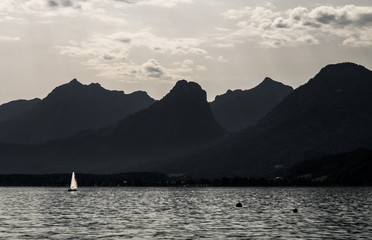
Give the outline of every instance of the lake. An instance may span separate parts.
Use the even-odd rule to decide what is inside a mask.
[[[0,187],[0,239],[372,239],[372,188],[289,188],[285,187],[261,188],[257,187],[247,188],[129,188],[81,188],[76,192],[68,192],[66,188]],[[234,206],[239,200],[244,207],[238,208]],[[298,213],[292,213],[294,208],[298,209]]]

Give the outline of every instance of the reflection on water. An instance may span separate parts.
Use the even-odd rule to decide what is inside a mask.
[[[68,192],[63,188],[0,188],[0,239],[194,239],[354,239],[372,239],[372,188],[80,188],[78,192]],[[235,208],[237,200],[243,204],[242,208]],[[292,213],[293,208],[298,208],[298,213]]]

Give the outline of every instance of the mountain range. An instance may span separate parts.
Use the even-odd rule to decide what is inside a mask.
[[[102,128],[115,124],[123,118],[147,107],[156,101],[148,96],[147,93],[138,91],[130,94],[125,94],[121,91],[110,91],[103,88],[98,84],[83,85],[74,78],[72,81],[56,88],[46,97],[42,100],[36,99],[29,101],[16,101],[6,104],[0,106],[0,141],[6,142],[34,144],[56,139],[60,139],[72,136],[81,131]]]
[[[34,173],[52,172],[83,171],[98,173],[108,173],[118,171],[139,171],[159,169],[171,159],[184,154],[204,144],[224,137],[225,131],[215,120],[206,98],[206,93],[197,83],[180,80],[164,98],[148,107],[123,119],[113,126],[106,127],[101,129],[82,131],[75,135],[66,139],[61,139],[33,145],[4,143],[0,145],[0,153],[1,159],[7,159],[3,164],[2,168],[3,172],[10,172],[19,171],[23,165],[21,172]]]
[[[213,175],[225,175],[262,176],[274,176],[283,174],[290,166],[299,161],[321,157],[326,155],[351,151],[358,148],[372,148],[372,89],[372,72],[362,66],[351,63],[343,63],[325,66],[312,80],[296,89],[255,125],[227,139],[212,149],[206,149],[179,161],[183,163],[178,165],[182,169],[194,169],[193,164],[203,162],[194,173],[199,174],[207,170]]]
[[[0,143],[0,158],[2,166],[1,173],[43,173],[75,171],[97,173],[112,173],[138,171],[156,171],[171,174],[189,175],[198,177],[241,176],[268,177],[283,176],[296,164],[304,160],[319,159],[327,155],[352,151],[359,148],[372,149],[372,71],[351,62],[325,66],[313,79],[295,90],[267,78],[255,88],[247,91],[229,92],[223,96],[218,96],[213,103],[208,104],[205,91],[196,83],[180,80],[162,100],[154,101],[144,93],[148,105],[136,110],[125,116],[119,116],[109,123],[93,125],[86,124],[84,128],[76,128],[67,135],[50,135],[49,140],[36,140],[26,136],[27,141],[15,143],[11,141]],[[66,106],[78,105],[83,109],[89,106],[79,100],[69,101],[72,97],[81,94],[54,94],[58,87],[46,98],[40,101],[24,113],[14,113],[14,117],[0,123],[0,133],[11,128],[3,127],[7,124],[27,119],[43,119],[34,116],[55,116],[36,114],[49,112],[43,109],[53,109],[57,119],[61,119],[61,114],[69,114],[71,110],[56,111],[56,105],[44,104],[51,107],[37,107],[46,102],[69,102]],[[217,115],[217,109],[224,104],[238,106],[236,109],[257,109],[252,111],[245,110],[247,127],[243,128],[241,119],[234,114],[221,111],[224,117],[231,116],[225,125]],[[242,97],[235,97],[243,93],[252,96],[246,97],[247,105],[258,104],[252,108],[239,107],[244,102]],[[65,86],[79,88],[81,84],[74,80]],[[86,121],[95,121],[97,115],[81,114],[87,117]],[[94,84],[87,87],[103,90],[100,86]],[[101,105],[108,107],[107,103]]]

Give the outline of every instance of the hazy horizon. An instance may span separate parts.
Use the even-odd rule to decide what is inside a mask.
[[[305,83],[326,65],[342,62],[354,62],[372,69],[372,2],[367,0],[343,1],[338,0],[302,2],[289,0],[249,1],[141,0],[104,0],[75,1],[67,0],[9,0],[0,2],[0,48],[4,56],[0,61],[2,71],[1,78],[0,104],[19,99],[43,98],[56,87],[76,78],[85,85],[96,81],[109,90],[122,90],[126,93],[144,89],[152,98],[159,99],[166,95],[178,80],[183,79],[199,83],[208,94],[209,101],[229,90],[253,88],[267,77],[295,88]]]

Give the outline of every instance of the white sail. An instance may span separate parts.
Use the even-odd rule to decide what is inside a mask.
[[[71,190],[76,190],[78,186],[77,183],[76,179],[75,178],[75,174],[76,173],[72,172],[72,175],[70,187]]]

